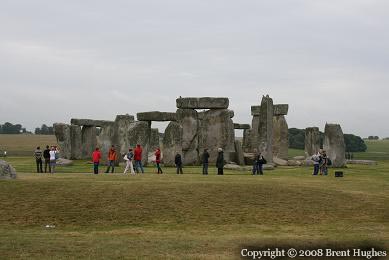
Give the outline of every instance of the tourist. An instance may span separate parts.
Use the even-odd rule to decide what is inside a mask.
[[[141,144],[137,144],[136,148],[134,150],[134,156],[136,172],[139,173],[139,168],[140,168],[143,175],[144,171],[142,164],[142,151],[143,151],[140,145]]]
[[[202,156],[203,171],[202,169],[203,176],[204,175],[208,175],[208,168],[209,158],[210,156],[207,149],[204,149]]]
[[[181,154],[177,153],[175,157],[176,173],[179,174],[183,174],[182,163],[182,159]]]
[[[218,154],[216,162],[216,166],[218,170],[218,175],[223,175],[224,161],[223,149],[222,148],[218,148]]]
[[[258,149],[254,149],[254,158],[252,174],[255,175],[263,175],[263,164],[266,164],[267,162],[265,158],[256,150]]]
[[[50,150],[48,145],[47,145],[45,150],[43,152],[43,156],[45,163],[44,161],[45,165],[45,173],[47,173],[47,167],[49,168],[49,172],[51,172],[50,159]]]
[[[38,146],[34,153],[34,154],[36,161],[37,173],[43,173],[42,164],[42,152],[39,146]]]
[[[98,174],[98,169],[101,157],[101,152],[100,152],[98,147],[96,147],[94,152],[92,154],[92,159],[94,167],[94,174]]]
[[[158,175],[160,173],[162,174],[163,172],[160,166],[161,160],[161,152],[159,147],[158,147],[155,152],[156,162],[155,160],[157,168],[158,172],[157,171]]]
[[[312,156],[311,159],[312,159],[314,168],[312,176],[313,175],[318,175],[321,161],[321,155],[319,151],[318,153]]]
[[[115,173],[114,172],[115,163],[117,159],[117,155],[114,145],[112,145],[108,153],[108,158],[107,156],[108,162],[108,166],[105,172],[106,173],[108,173],[111,167],[112,167],[111,173]]]
[[[49,151],[50,157],[50,173],[53,174],[55,173],[56,162],[57,158],[57,154],[56,154],[57,152],[55,147],[53,146],[52,145],[50,152]]]
[[[132,175],[136,175],[135,174],[132,161],[133,161],[134,155],[132,147],[131,149],[130,147],[128,152],[124,157],[124,158],[126,162],[126,166],[124,172],[124,174],[127,174],[128,169],[130,169]]]
[[[321,155],[322,161],[321,159],[320,170],[320,175],[328,175],[328,160],[329,160],[326,154],[326,152],[327,151],[323,150]]]

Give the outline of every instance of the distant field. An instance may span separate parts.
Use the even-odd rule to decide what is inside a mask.
[[[7,151],[8,156],[31,156],[33,153],[37,146],[41,146],[42,150],[46,145],[56,145],[56,139],[54,135],[40,135],[24,134],[16,135],[0,134],[0,153],[3,154],[3,151]]]
[[[368,148],[366,152],[358,153],[354,153],[354,159],[378,160],[389,160],[389,140],[365,140],[365,142]]]

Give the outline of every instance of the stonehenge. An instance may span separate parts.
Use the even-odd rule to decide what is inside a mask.
[[[229,99],[225,97],[180,97],[176,99],[176,112],[149,111],[136,113],[136,118],[131,114],[117,115],[115,121],[71,118],[70,124],[58,123],[54,124],[55,133],[62,157],[66,159],[89,159],[93,151],[97,146],[101,149],[104,161],[110,147],[114,145],[121,155],[126,153],[129,147],[134,147],[139,143],[143,148],[142,162],[145,166],[156,148],[162,146],[162,160],[166,166],[174,166],[174,158],[177,153],[181,154],[184,165],[199,165],[201,161],[201,155],[204,149],[208,149],[210,155],[209,162],[215,163],[217,155],[217,149],[221,147],[224,151],[224,158],[227,163],[233,162],[240,165],[250,162],[249,156],[256,150],[262,153],[269,165],[275,164],[281,166],[279,162],[288,160],[288,125],[285,117],[288,113],[289,104],[274,104],[272,98],[267,95],[261,98],[260,105],[251,106],[252,123],[246,124],[233,122],[234,111],[229,110]],[[324,148],[336,167],[345,166],[343,133],[339,125],[327,124],[325,132]],[[308,127],[305,131],[305,152],[307,158],[320,151],[320,133],[318,127]],[[158,128],[152,128],[152,122],[169,122],[164,133],[160,134]],[[235,140],[235,130],[243,130],[243,140]]]

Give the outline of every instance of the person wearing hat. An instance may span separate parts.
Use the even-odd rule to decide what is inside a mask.
[[[218,175],[223,175],[224,161],[223,149],[222,148],[218,148],[218,154],[216,162],[216,166],[218,170]]]

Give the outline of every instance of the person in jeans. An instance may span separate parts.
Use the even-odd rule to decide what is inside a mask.
[[[134,155],[133,150],[132,148],[129,148],[129,150],[127,154],[125,155],[126,165],[124,172],[124,174],[127,174],[128,169],[130,169],[132,175],[136,175],[135,174],[133,166],[133,163],[132,163]]]
[[[258,175],[256,174],[263,175],[263,164],[266,164],[266,160],[265,159],[257,150],[258,149],[254,149],[254,159],[253,168],[252,173],[253,171],[253,175]]]
[[[312,176],[313,175],[318,175],[320,167],[321,159],[322,161],[321,154],[319,151],[318,153],[312,156],[311,159],[312,159],[314,168]]]
[[[161,160],[161,152],[159,147],[158,147],[155,152],[156,161],[157,171],[158,175],[160,173],[162,174],[163,172],[160,166]]]
[[[218,170],[218,175],[222,175],[224,174],[223,170],[224,166],[224,157],[223,150],[222,148],[218,148],[218,154],[216,162],[216,166]]]
[[[50,152],[49,151],[50,157],[50,173],[53,174],[55,173],[56,161],[57,157],[56,152],[57,154],[56,148],[53,146],[52,145]]]
[[[39,146],[38,146],[34,153],[34,154],[36,161],[37,173],[43,173],[42,164],[42,154],[43,154]]]
[[[175,157],[176,173],[179,174],[183,174],[182,163],[182,158],[180,154],[178,152]]]
[[[92,159],[94,167],[94,174],[98,174],[98,169],[101,157],[101,151],[100,153],[99,148],[96,147],[94,152],[92,154]]]
[[[202,171],[203,175],[208,175],[208,168],[209,158],[210,156],[207,149],[204,149],[204,151],[202,155],[202,159],[203,169]]]
[[[135,168],[137,173],[139,173],[139,168],[140,168],[143,175],[144,171],[142,164],[142,149],[140,145],[141,144],[137,144],[136,149],[135,147],[134,152]]]
[[[47,172],[47,168],[49,168],[49,172],[51,172],[50,159],[50,150],[48,145],[47,145],[45,150],[43,151],[43,155],[45,166],[44,165],[45,171],[46,174]]]
[[[108,153],[108,166],[105,172],[106,173],[108,173],[111,167],[112,167],[111,173],[114,173],[115,162],[117,159],[117,155],[114,145],[112,145]]]
[[[327,151],[323,150],[321,156],[322,159],[320,167],[320,175],[328,175],[328,158],[326,154],[326,152]]]

